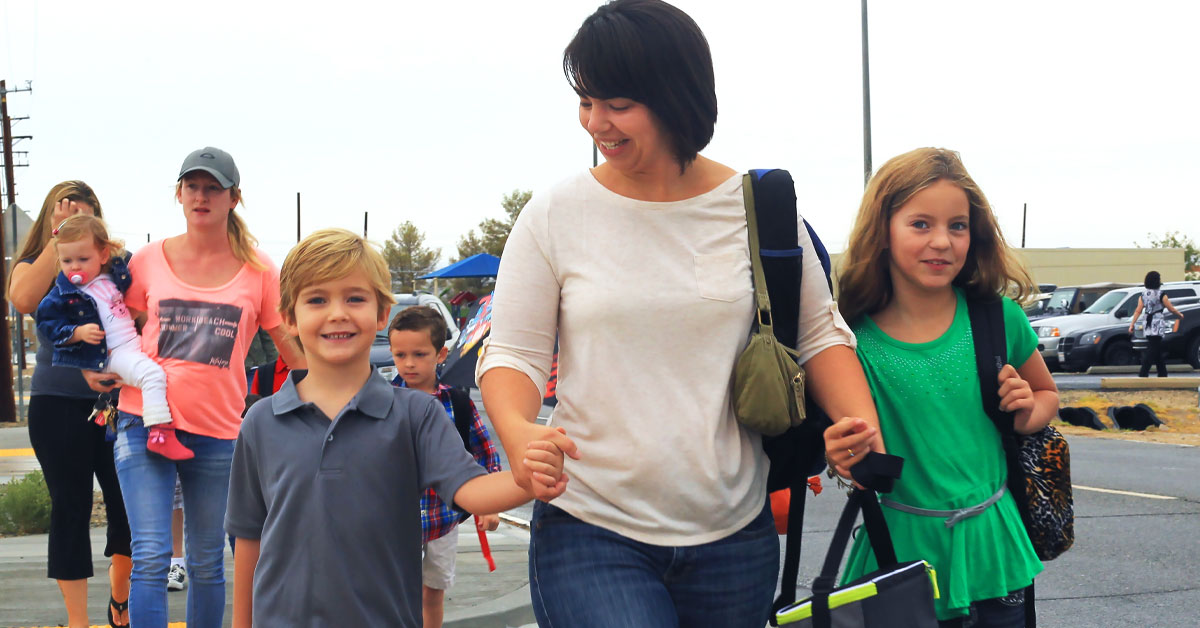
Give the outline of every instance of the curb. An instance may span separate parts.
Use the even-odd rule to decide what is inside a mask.
[[[1139,372],[1140,366],[1136,365],[1121,366],[1099,365],[1088,367],[1084,374],[1091,375],[1116,374],[1135,374]],[[1167,371],[1170,373],[1191,373],[1196,371],[1188,364],[1167,364]]]
[[[1153,390],[1164,389],[1195,390],[1200,389],[1200,377],[1153,378],[1129,377],[1107,377],[1101,379],[1100,389],[1114,389]]]

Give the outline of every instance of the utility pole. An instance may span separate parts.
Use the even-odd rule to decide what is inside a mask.
[[[1027,202],[1023,206],[1023,216],[1021,238],[1021,248],[1025,248],[1026,240],[1027,207]]]
[[[0,376],[6,376],[9,381],[16,383],[15,399],[13,388],[0,386],[0,422],[15,422],[18,418],[17,403],[24,407],[24,388],[21,374],[25,365],[24,352],[23,316],[12,308],[10,319],[15,322],[18,345],[14,347],[7,322],[0,329]],[[12,251],[9,255],[5,250],[3,225],[0,220],[0,259],[11,255],[10,267],[17,262],[16,257],[18,253],[16,204],[13,147],[14,140],[30,139],[30,136],[12,137],[11,120],[8,114],[7,94],[32,90],[27,82],[26,88],[8,89],[4,80],[0,80],[0,130],[3,134],[4,179],[7,195],[7,201],[12,223]],[[11,312],[5,291],[0,291],[0,311]],[[12,371],[14,354],[17,358],[18,370],[15,379]]]
[[[296,233],[297,243],[301,242],[301,193],[297,191],[296,198]]]
[[[363,238],[366,239],[368,238],[368,212],[364,212],[363,234]]]
[[[868,13],[867,0],[861,0],[861,12],[862,24],[861,28],[862,48],[863,117],[864,161],[864,186],[868,183],[872,173],[872,155],[869,76],[868,29]]]

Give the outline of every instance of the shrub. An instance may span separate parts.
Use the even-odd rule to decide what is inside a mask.
[[[9,535],[46,533],[49,529],[50,523],[51,501],[43,474],[39,471],[34,471],[21,478],[0,486],[0,533]]]

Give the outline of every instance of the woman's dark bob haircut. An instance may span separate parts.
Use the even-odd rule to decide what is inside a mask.
[[[1144,278],[1144,287],[1151,290],[1160,288],[1162,283],[1160,273],[1157,271],[1149,271]]]
[[[648,107],[671,139],[673,152],[682,169],[687,167],[712,138],[718,112],[712,59],[707,40],[698,26],[686,13],[661,0],[615,0],[602,6],[586,19],[564,52],[563,70],[572,88],[583,98],[628,98]]]

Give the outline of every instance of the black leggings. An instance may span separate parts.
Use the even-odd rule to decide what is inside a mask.
[[[35,395],[30,398],[28,431],[31,443],[46,480],[52,503],[47,576],[59,580],[78,580],[94,576],[90,537],[90,524],[93,500],[93,475],[98,479],[107,509],[108,528],[104,556],[130,555],[130,531],[114,465],[112,443],[105,441],[105,428],[86,420],[93,408],[93,400],[44,395]]]
[[[1163,336],[1158,336],[1146,335],[1147,347],[1143,353],[1141,367],[1139,373],[1139,377],[1148,377],[1151,364],[1156,366],[1158,377],[1168,377],[1165,361],[1165,357],[1162,346]]]

